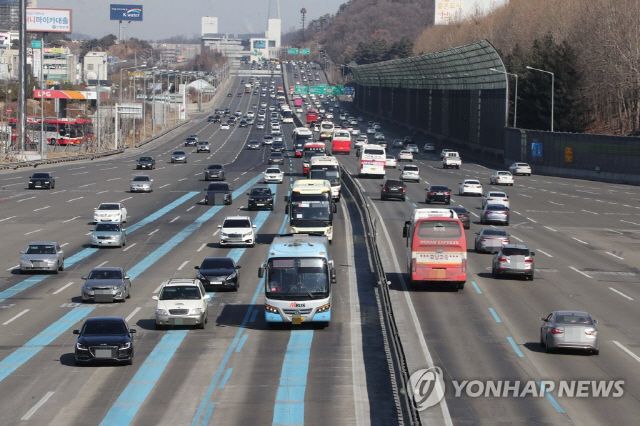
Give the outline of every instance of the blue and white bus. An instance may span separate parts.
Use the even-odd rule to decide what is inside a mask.
[[[319,323],[324,326],[328,326],[331,316],[332,285],[337,281],[333,261],[329,258],[327,237],[318,235],[298,234],[288,234],[275,237],[270,247],[267,260],[259,269],[259,278],[265,278],[265,319],[268,325],[276,323],[290,323],[297,325],[308,322]]]

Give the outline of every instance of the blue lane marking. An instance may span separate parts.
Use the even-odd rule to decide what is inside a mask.
[[[206,407],[207,407],[211,404],[209,401],[215,389],[219,379],[226,366],[233,351],[237,346],[239,340],[246,326],[248,319],[252,316],[254,311],[258,312],[254,306],[258,296],[263,288],[264,284],[264,278],[262,278],[257,286],[244,318],[229,348],[223,357],[211,383],[205,394],[204,398],[200,404],[192,421],[190,426],[207,425],[208,418],[205,412],[205,417],[201,422],[201,418]],[[285,215],[279,233],[282,233],[286,225],[288,219],[288,215]]]
[[[412,203],[413,207],[416,208],[418,207],[416,203]]]
[[[13,352],[0,362],[0,382],[17,369],[41,351],[45,347],[90,313],[95,307],[76,307],[61,318],[52,324],[21,347]]]
[[[536,382],[540,388],[544,390],[544,393],[546,397],[555,409],[560,413],[565,413],[565,411],[555,399],[551,393],[550,393],[545,389],[543,387],[541,382]]]
[[[236,353],[241,351],[242,348],[248,337],[248,335],[246,334],[244,334],[241,339],[235,351]],[[254,310],[254,313],[257,314],[258,310]],[[252,317],[253,319],[253,316]]]
[[[199,192],[190,192],[135,224],[126,229],[127,235],[154,221],[195,196]],[[39,274],[30,277],[5,290],[0,293],[0,303],[24,290],[29,288],[47,278],[52,276],[50,275]],[[69,267],[100,250],[96,248],[87,248],[65,259],[65,267]]]
[[[224,376],[219,386],[219,389],[223,389],[225,386],[232,372],[233,368],[228,368],[226,371]],[[242,337],[246,337],[246,334],[245,336]]]
[[[249,322],[252,323],[254,322],[258,314],[258,310],[254,311]]]
[[[276,426],[298,424],[304,424],[304,403],[311,348],[314,332],[313,330],[295,330],[291,332],[289,343],[287,347],[280,378],[280,384],[277,391],[272,425]]]
[[[208,424],[213,410],[216,404],[212,402],[211,401],[208,405],[203,421],[203,424]]]
[[[129,424],[133,419],[138,410],[154,386],[160,378],[166,366],[170,361],[175,352],[187,335],[187,330],[178,330],[176,331],[169,331],[165,334],[137,372],[111,408],[100,424],[105,426],[110,425],[116,425]]]
[[[516,353],[520,358],[524,358],[524,355],[518,347],[513,338],[509,336],[508,335],[507,339],[510,344]]]
[[[493,308],[489,308],[489,310],[493,316],[495,320],[497,323],[501,323],[502,322],[500,318],[496,312]]]
[[[478,284],[474,281],[472,281],[472,285],[473,285],[475,289],[478,294],[483,294],[482,290],[479,288]]]

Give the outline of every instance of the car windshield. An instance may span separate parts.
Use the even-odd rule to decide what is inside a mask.
[[[526,163],[517,163],[516,165],[519,167],[528,167],[530,166]]]
[[[51,176],[47,173],[34,173],[32,177],[35,178],[48,178]]]
[[[29,245],[27,251],[26,249],[26,254],[54,254],[56,253],[55,248],[53,245]]]
[[[329,181],[331,185],[336,185],[340,184],[340,176],[338,170],[315,170],[311,169],[311,179],[318,179],[325,180]]]
[[[101,321],[96,320],[92,321],[87,321],[84,326],[82,330],[82,335],[122,335],[126,334],[126,328],[124,324],[121,320],[103,320]]]
[[[329,290],[328,272],[325,260],[321,258],[275,258],[268,261],[268,280],[266,284],[266,291],[269,297],[278,298],[288,298],[308,300],[318,297],[326,296]]]
[[[117,204],[101,204],[98,209],[99,210],[119,210],[120,208],[121,207]]]
[[[504,198],[506,198],[507,197],[505,193],[495,192],[491,192],[490,194],[489,192],[489,197]]]
[[[222,166],[220,165],[209,165],[208,168],[209,170],[222,169]]]
[[[146,181],[150,181],[150,178],[147,176],[138,176],[134,177],[133,181],[139,182]]]
[[[561,324],[576,324],[589,325],[593,325],[593,322],[589,315],[582,314],[584,315],[576,314],[558,314],[556,317],[556,323]]]
[[[280,153],[275,152],[277,153],[271,153],[271,158],[281,158],[284,156]]]
[[[464,182],[464,184],[473,185],[480,185],[480,182],[476,180],[468,180]]]
[[[111,223],[100,223],[96,225],[95,230],[95,231],[100,232],[116,232],[120,230],[119,224]]]
[[[387,186],[404,186],[404,183],[400,181],[396,180],[387,180],[386,185]]]
[[[406,166],[402,169],[405,171],[416,172],[420,171],[419,170],[417,166]]]
[[[200,290],[195,286],[165,286],[162,291],[159,297],[159,300],[197,300],[201,299]]]
[[[110,269],[106,270],[92,270],[89,275],[87,279],[94,280],[111,280],[122,279],[122,274],[121,270],[117,269]]]
[[[393,160],[396,158],[392,155],[387,155],[386,158],[388,160]]]
[[[199,142],[198,145],[206,145],[210,144],[206,141],[202,142]]]
[[[172,154],[175,155],[185,155],[185,152],[183,151],[176,151]]]
[[[152,158],[150,157],[141,157],[139,161],[144,162],[152,161]]]
[[[210,183],[208,187],[208,191],[214,191],[227,190],[229,189],[228,184],[224,183]]]
[[[430,189],[430,191],[449,191],[449,188],[445,186],[431,186]]]
[[[507,237],[508,235],[506,231],[502,229],[491,229],[485,228],[481,231],[480,235],[485,236],[494,237],[492,236],[501,237]]]
[[[496,174],[503,176],[509,176],[510,174],[510,172],[499,172]]]
[[[229,258],[205,258],[201,264],[200,269],[233,269],[234,267],[233,260]]]
[[[450,207],[450,209],[455,211],[458,215],[464,214],[468,214],[469,212],[462,206],[452,206],[454,207]]]
[[[506,247],[502,249],[502,254],[505,256],[529,256],[530,254],[529,250],[526,248],[512,248]]]
[[[251,192],[251,195],[271,195],[271,190],[268,188],[253,188]]]
[[[266,172],[266,173],[273,174],[281,173],[281,171],[280,169],[272,168],[271,169],[267,169]]]
[[[249,221],[245,219],[228,219],[224,221],[223,228],[250,228],[251,226]]]

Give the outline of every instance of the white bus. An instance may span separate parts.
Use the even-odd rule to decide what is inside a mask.
[[[322,234],[326,236],[331,244],[333,236],[333,215],[337,212],[337,208],[332,196],[331,184],[325,180],[309,179],[307,180],[299,180],[294,183],[291,193],[289,197],[289,202],[285,209],[285,214],[289,214],[289,223],[291,233]]]
[[[320,125],[320,129],[319,140],[321,141],[326,140],[330,140],[332,139],[335,127],[333,122],[329,121],[322,121]]]
[[[315,156],[310,158],[310,167],[307,177],[311,179],[316,179],[327,180],[331,185],[332,197],[334,200],[339,201],[341,196],[341,177],[339,164],[337,159],[332,156]]]
[[[385,176],[386,158],[386,149],[379,145],[367,144],[362,146],[359,151],[360,163],[359,176],[370,176],[383,178]]]

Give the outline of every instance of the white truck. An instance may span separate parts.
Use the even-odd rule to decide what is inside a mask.
[[[444,170],[445,169],[452,168],[460,169],[461,163],[461,159],[458,152],[452,151],[448,151],[450,152],[446,152],[444,156],[442,162]]]

